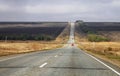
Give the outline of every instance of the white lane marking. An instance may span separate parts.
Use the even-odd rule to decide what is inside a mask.
[[[39,66],[41,68],[45,66],[46,65],[48,64],[46,63],[43,64]]]
[[[53,56],[56,57],[58,57],[58,55]]]
[[[85,54],[91,57],[105,66],[111,70],[115,73],[120,76],[120,73],[114,69],[103,62],[93,56],[89,54],[84,52]]]

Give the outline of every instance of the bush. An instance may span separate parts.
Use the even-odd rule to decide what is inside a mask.
[[[109,39],[105,37],[98,35],[93,34],[89,34],[88,36],[88,40],[92,42],[98,42],[105,41],[109,41]]]
[[[92,31],[88,31],[87,34],[96,34],[96,32]]]
[[[108,47],[108,51],[112,51],[112,48],[110,47]]]

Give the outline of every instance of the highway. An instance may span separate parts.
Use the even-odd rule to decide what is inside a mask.
[[[70,35],[69,40],[67,45],[61,48],[55,49],[53,50],[36,52],[25,54],[16,55],[5,57],[1,57],[0,60],[0,76],[120,76],[120,70],[116,69],[112,65],[112,67],[106,63],[100,60],[78,48],[76,47],[78,46],[74,45],[74,23],[71,23]]]

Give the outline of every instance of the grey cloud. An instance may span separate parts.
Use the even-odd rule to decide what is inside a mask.
[[[50,21],[65,21],[81,19],[88,21],[120,21],[120,14],[119,16],[120,10],[120,1],[118,0],[0,0],[0,21]]]

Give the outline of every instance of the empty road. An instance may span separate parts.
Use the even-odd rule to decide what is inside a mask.
[[[74,23],[71,23],[70,37],[68,43],[65,47],[53,50],[46,51],[40,52],[36,52],[27,54],[15,55],[16,56],[2,57],[0,59],[0,76],[120,76],[120,70],[114,69],[113,68],[115,67],[112,67],[103,62],[92,56],[86,53],[82,50],[81,50],[74,45],[71,44],[74,44]]]

